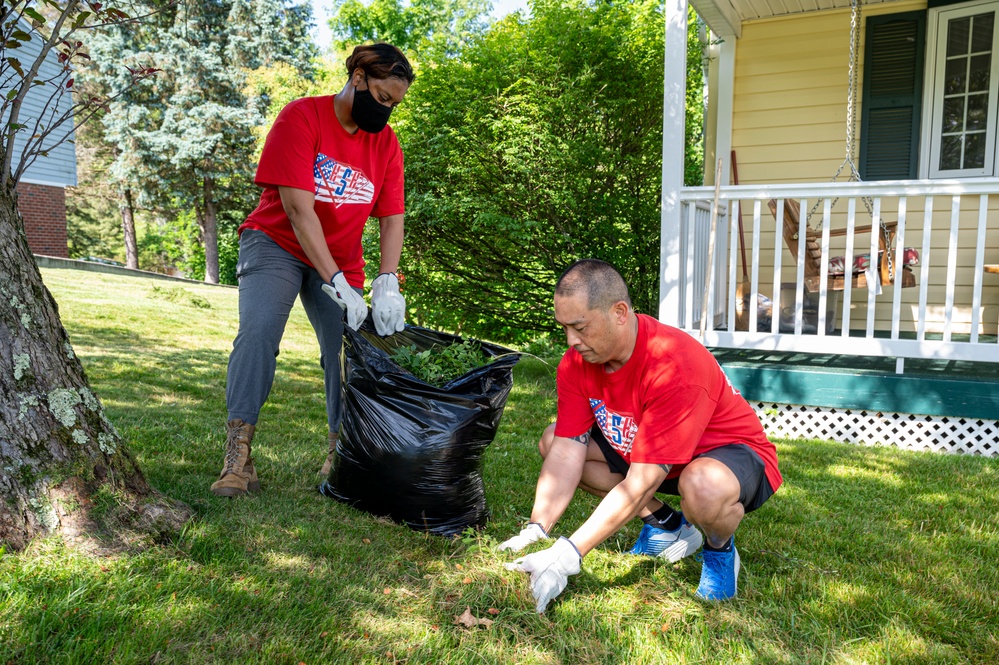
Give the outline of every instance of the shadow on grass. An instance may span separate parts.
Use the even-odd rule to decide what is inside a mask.
[[[583,572],[542,617],[535,614],[525,576],[502,568],[511,557],[491,550],[529,514],[540,464],[536,439],[555,413],[553,378],[547,367],[528,358],[519,365],[499,434],[486,453],[484,475],[493,521],[472,545],[413,532],[318,495],[316,472],[325,454],[326,419],[318,352],[282,353],[271,397],[262,415],[253,451],[265,490],[258,496],[232,501],[208,494],[222,459],[227,341],[212,348],[186,349],[168,338],[116,327],[71,325],[72,335],[96,390],[154,486],[194,507],[197,516],[172,546],[105,561],[84,560],[48,543],[37,558],[0,559],[0,662],[381,662],[612,663],[711,662],[800,663],[815,662],[998,663],[999,532],[995,508],[999,503],[999,463],[995,460],[855,447],[818,442],[785,442],[778,447],[786,485],[762,509],[746,518],[736,537],[743,563],[738,600],[709,606],[692,598],[701,566],[691,558],[674,565],[625,555],[640,526],[636,520],[587,557]],[[569,534],[588,517],[597,501],[579,492],[556,531]],[[452,622],[465,608],[496,621],[490,629],[469,630]]]

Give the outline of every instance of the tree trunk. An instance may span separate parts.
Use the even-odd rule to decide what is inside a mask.
[[[214,200],[213,187],[213,179],[209,176],[205,176],[203,189],[204,205],[204,211],[202,233],[205,249],[205,282],[213,284],[219,284],[219,265],[217,219],[217,206]]]
[[[138,269],[137,241],[134,220],[134,210],[132,194],[129,187],[124,187],[119,194],[119,209],[121,214],[124,237],[126,258],[126,267],[134,269]]]
[[[0,543],[19,550],[40,534],[59,533],[72,542],[91,543],[90,536],[112,536],[125,530],[164,534],[178,529],[191,513],[184,504],[167,499],[151,488],[124,442],[106,416],[102,404],[90,388],[82,366],[61,323],[56,303],[44,284],[25,237],[13,184],[0,189]],[[113,510],[102,509],[98,524],[90,514],[91,496],[104,486],[111,490],[104,495],[118,497],[119,503]]]

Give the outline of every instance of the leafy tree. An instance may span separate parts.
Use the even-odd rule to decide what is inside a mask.
[[[704,40],[703,25],[691,7],[688,14],[687,53],[685,126],[685,159],[684,184],[690,186],[703,185],[704,153],[703,139],[704,135],[704,71],[707,55],[707,44]]]
[[[424,67],[394,122],[407,156],[407,235],[404,263],[408,301],[417,319],[499,340],[522,338],[552,330],[551,290],[560,272],[576,258],[597,257],[615,264],[629,283],[637,310],[651,313],[657,309],[661,175],[663,48],[664,17],[659,3],[651,0],[626,3],[536,0],[530,21],[514,15],[494,25],[482,38],[456,54]]]
[[[43,4],[29,0],[0,7],[0,85],[2,97],[0,161],[0,442],[0,543],[19,549],[37,535],[58,532],[76,537],[89,533],[98,517],[88,509],[96,495],[104,496],[104,517],[126,517],[140,527],[157,532],[176,528],[189,516],[189,508],[160,496],[152,489],[91,388],[60,320],[56,304],[45,287],[24,235],[23,222],[17,210],[16,184],[33,157],[43,154],[68,137],[71,130],[108,106],[108,97],[80,96],[67,114],[54,102],[73,88],[72,66],[84,58],[84,44],[76,35],[102,26],[131,20],[116,6],[72,0],[45,0]],[[49,105],[41,118],[31,121],[21,114],[21,105],[29,90],[36,87],[48,93]],[[55,75],[39,78],[40,66],[51,58],[62,65]],[[141,71],[130,74],[133,84],[151,72]],[[14,141],[23,132],[23,145]]]
[[[400,0],[374,0],[368,4],[360,0],[339,0],[335,5],[334,15],[329,22],[337,47],[342,49],[364,42],[388,42],[407,52],[420,53],[432,44],[443,48],[447,52],[452,52],[466,45],[486,29],[491,3],[487,0],[411,0],[405,4]]]
[[[341,89],[346,81],[346,71],[343,65],[346,55],[337,62],[326,58],[317,58],[312,63],[312,78],[303,77],[300,71],[285,62],[277,62],[254,70],[248,73],[246,85],[244,89],[251,98],[256,100],[265,118],[264,123],[257,128],[258,154],[262,149],[266,135],[281,109],[290,102],[303,97],[333,94]]]

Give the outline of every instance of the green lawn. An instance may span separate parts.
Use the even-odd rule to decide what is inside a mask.
[[[284,338],[272,395],[260,419],[254,452],[264,491],[256,497],[228,501],[208,494],[223,459],[225,362],[237,326],[236,291],[229,289],[61,270],[42,271],[97,393],[154,486],[191,506],[196,516],[173,542],[138,553],[93,559],[52,540],[37,542],[25,553],[0,555],[0,664],[5,663],[645,663],[999,663],[999,461],[817,442],[786,441],[778,444],[785,484],[773,499],[746,520],[736,537],[743,563],[738,600],[709,606],[692,597],[701,565],[691,558],[672,565],[625,555],[640,526],[637,521],[589,555],[563,595],[540,617],[534,611],[525,575],[505,570],[494,543],[514,533],[530,509],[540,460],[534,443],[555,410],[552,370],[531,358],[520,363],[499,434],[487,452],[484,473],[492,521],[477,538],[449,540],[412,531],[329,500],[315,491],[327,434],[317,345],[302,309],[296,307]],[[581,494],[556,531],[568,535],[595,504]],[[467,608],[494,624],[470,629],[453,622]]]

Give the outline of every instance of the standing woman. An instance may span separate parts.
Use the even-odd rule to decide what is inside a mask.
[[[346,63],[349,80],[336,96],[307,97],[291,102],[281,111],[267,137],[254,180],[263,189],[259,204],[239,229],[240,244],[237,274],[239,285],[239,328],[228,363],[227,388],[228,431],[223,470],[210,491],[218,496],[239,496],[259,489],[260,485],[251,455],[251,443],[260,410],[272,386],[281,337],[296,296],[300,298],[319,341],[324,376],[329,433],[329,454],[322,473],[328,473],[335,449],[341,420],[340,356],[344,322],[356,331],[368,314],[362,295],[365,278],[361,236],[368,217],[380,219],[380,275],[372,282],[372,314],[378,334],[387,335],[404,329],[405,305],[396,276],[403,242],[404,182],[402,152],[394,132],[386,125],[392,111],[402,100],[415,76],[407,59],[397,47],[383,43],[356,47]]]

